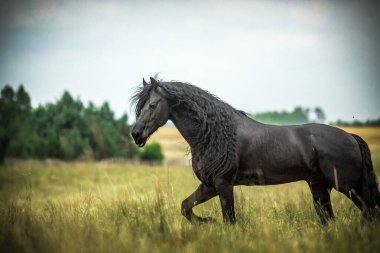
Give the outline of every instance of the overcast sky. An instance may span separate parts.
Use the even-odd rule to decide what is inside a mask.
[[[148,77],[160,72],[160,77],[166,80],[179,80],[192,83],[215,94],[235,107],[252,113],[269,110],[291,110],[297,105],[310,107],[321,106],[325,111],[329,121],[339,119],[350,120],[380,117],[380,51],[379,4],[363,1],[155,1],[54,1],[1,1],[0,6],[0,88],[7,84],[14,86],[22,83],[31,95],[34,105],[58,99],[65,89],[85,101],[94,101],[97,105],[106,100],[117,113],[130,112],[129,99],[134,86],[141,83],[143,77]]]

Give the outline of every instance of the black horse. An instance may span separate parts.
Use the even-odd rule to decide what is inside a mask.
[[[214,219],[199,217],[193,213],[192,208],[218,195],[220,199],[224,222],[235,223],[233,186],[238,185],[270,185],[305,180],[311,189],[315,207],[323,224],[334,217],[330,199],[330,190],[334,188],[352,200],[357,207],[361,209],[365,218],[371,218],[379,213],[380,201],[377,178],[374,172],[369,148],[365,141],[360,137],[337,128],[320,124],[311,124],[287,126],[279,126],[263,124],[248,117],[244,112],[237,110],[210,93],[190,84],[179,82],[163,82],[150,78],[151,82],[147,83],[143,79],[143,85],[138,88],[131,101],[135,104],[136,120],[132,133],[135,143],[140,147],[144,146],[150,135],[170,119],[178,129],[191,148],[193,170],[201,183],[195,192],[182,202],[182,214],[191,222],[208,222]]]

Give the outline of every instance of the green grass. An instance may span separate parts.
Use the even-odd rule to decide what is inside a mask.
[[[199,225],[192,225],[180,215],[180,202],[194,191],[198,183],[190,168],[170,168],[98,163],[67,163],[52,161],[12,161],[0,168],[0,252],[219,252],[380,252],[380,222],[362,224],[359,210],[343,195],[333,192],[332,197],[333,206],[337,219],[326,226],[321,225],[312,205],[311,196],[306,183],[300,182],[277,186],[235,187],[237,225],[231,226],[222,224],[219,202],[216,198],[194,209],[197,214],[216,217],[219,221],[215,224]]]

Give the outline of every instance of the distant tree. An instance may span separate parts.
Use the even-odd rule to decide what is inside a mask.
[[[141,160],[145,161],[156,162],[162,162],[164,158],[164,156],[162,152],[161,147],[158,143],[153,143],[148,145],[144,148],[144,149],[141,154]]]
[[[297,106],[290,115],[291,115],[290,121],[291,120],[292,121],[291,124],[297,124],[306,123],[310,122],[309,117],[309,111],[311,111],[307,108],[303,108],[299,106]]]
[[[131,128],[128,124],[128,117],[125,113],[120,118],[116,118],[108,103],[103,103],[99,108],[90,102],[86,108],[79,98],[75,99],[66,90],[57,102],[40,105],[35,109],[32,108],[29,95],[21,84],[15,93],[11,86],[6,86],[1,90],[0,105],[0,162],[4,161],[5,156],[23,158],[55,158],[67,160],[82,159],[101,159],[116,156],[120,157],[135,158],[139,156],[139,151],[132,141],[130,133]]]
[[[31,129],[29,123],[30,116],[31,112],[31,101],[29,96],[22,85],[19,86],[16,93],[11,86],[6,85],[1,91],[0,102],[0,163],[3,163],[8,151],[10,145],[13,140],[17,138],[20,132],[25,136],[29,136]]]
[[[15,132],[11,128],[15,125],[13,119],[14,114],[15,115],[16,111],[14,98],[15,96],[13,88],[7,85],[1,90],[0,103],[0,163],[3,163],[5,158],[6,153],[9,143]]]
[[[320,123],[324,123],[326,119],[326,116],[323,110],[321,109],[323,108],[317,107],[314,110],[315,114],[316,112],[317,121]]]
[[[304,108],[300,106],[296,106],[292,111],[273,111],[257,113],[251,115],[252,118],[263,123],[282,125],[299,124],[314,122],[318,122],[323,123],[326,117],[324,111],[319,107],[317,107],[313,110],[309,108]],[[316,114],[316,120],[310,119],[310,113],[313,112]]]

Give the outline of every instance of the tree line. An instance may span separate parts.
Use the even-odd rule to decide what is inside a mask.
[[[314,122],[315,123],[324,123],[326,119],[326,115],[322,108],[318,107],[312,108],[304,108],[300,106],[296,106],[292,111],[271,111],[251,114],[251,118],[252,118],[263,123],[281,125],[301,124]]]
[[[333,125],[344,126],[362,127],[364,126],[373,127],[380,127],[380,118],[376,119],[370,119],[363,121],[358,120],[348,121],[338,120],[335,122],[329,123]]]
[[[253,114],[252,113],[250,117],[263,123],[281,125],[301,124],[306,123],[325,123],[326,119],[326,115],[323,109],[319,107],[311,108],[297,106],[291,111],[274,111],[262,112]],[[355,120],[351,121],[347,121],[339,120],[329,123],[330,125],[341,126],[351,126],[362,127],[367,126],[380,127],[380,118],[376,119],[370,119],[363,121]]]
[[[99,160],[112,157],[121,157],[135,159],[163,161],[161,147],[157,144],[149,145],[141,152],[134,144],[130,134],[131,127],[128,123],[128,115],[124,114],[120,117],[116,117],[108,103],[104,102],[101,106],[97,106],[90,102],[85,106],[79,98],[74,98],[67,90],[56,102],[43,104],[33,108],[31,104],[31,98],[25,89],[21,84],[16,90],[7,85],[1,90],[0,105],[0,164],[6,157],[27,158],[36,158],[40,159],[51,158],[66,160]]]

